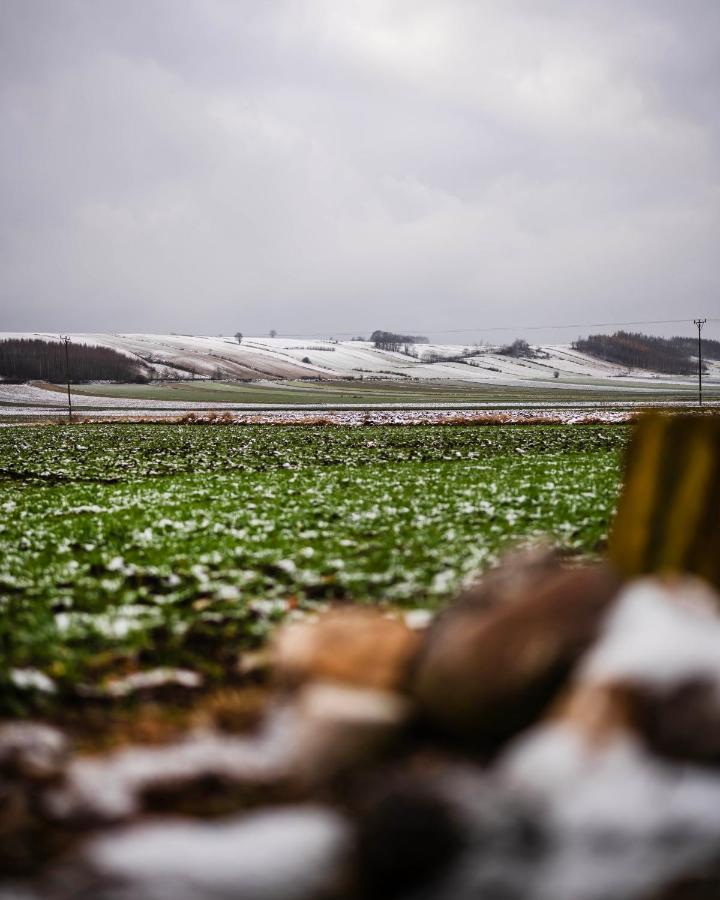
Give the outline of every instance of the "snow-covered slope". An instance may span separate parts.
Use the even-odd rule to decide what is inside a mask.
[[[482,346],[423,344],[412,347],[414,356],[377,349],[369,342],[306,339],[246,337],[240,345],[233,337],[141,334],[92,334],[70,334],[74,342],[107,346],[141,360],[160,378],[179,378],[200,377],[227,380],[325,379],[348,378],[467,382],[506,385],[547,382],[559,388],[597,383],[611,388],[614,380],[620,388],[629,379],[657,388],[659,382],[670,384],[688,384],[693,379],[677,376],[665,376],[642,370],[630,370],[574,351],[570,345],[535,346],[535,358],[513,358],[498,354],[498,347]],[[57,335],[46,333],[21,334],[0,332],[0,339],[10,337],[36,337],[57,340]],[[720,380],[720,363],[710,362],[707,381],[711,383]]]

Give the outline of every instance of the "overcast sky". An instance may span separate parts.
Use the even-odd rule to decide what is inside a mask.
[[[378,327],[434,334],[469,328],[457,341],[483,338],[485,329],[508,326],[537,340],[570,339],[588,328],[526,333],[526,326],[720,316],[720,2],[714,0],[111,0],[0,0],[0,330],[149,331],[209,333],[364,334]],[[687,333],[691,324],[637,330]],[[707,336],[720,336],[718,322],[708,324]]]

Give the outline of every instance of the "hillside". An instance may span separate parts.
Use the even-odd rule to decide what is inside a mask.
[[[125,355],[144,367],[154,379],[170,381],[204,380],[248,382],[312,380],[321,382],[343,380],[423,382],[512,385],[524,384],[562,388],[572,385],[627,384],[627,365],[599,359],[570,345],[534,345],[531,358],[504,354],[502,346],[474,346],[431,344],[415,345],[409,349],[413,355],[376,348],[372,343],[361,341],[306,340],[285,338],[247,338],[240,344],[230,336],[208,336],[98,333],[69,335],[74,343],[108,347]],[[692,373],[682,377],[649,371],[635,371],[632,379],[649,385],[660,379],[684,385],[692,380]],[[55,338],[50,334],[9,334],[0,334],[0,338]],[[710,360],[708,364],[708,381],[720,376],[720,364]]]

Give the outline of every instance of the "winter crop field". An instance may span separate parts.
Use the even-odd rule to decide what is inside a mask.
[[[274,622],[303,609],[346,598],[398,607],[438,608],[467,579],[488,565],[508,543],[544,534],[569,553],[591,555],[603,547],[615,502],[628,429],[625,425],[345,427],[128,424],[85,425],[11,426],[0,430],[0,588],[2,644],[1,708],[7,713],[50,703],[114,674],[162,665],[182,666],[209,680],[225,676],[239,649],[259,646]]]

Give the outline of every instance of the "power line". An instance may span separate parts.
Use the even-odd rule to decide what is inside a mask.
[[[541,325],[529,325],[515,324],[511,326],[480,326],[472,328],[446,329],[425,329],[421,328],[403,329],[403,333],[430,334],[451,334],[480,333],[510,331],[535,331],[565,329],[584,329],[602,327],[623,327],[644,325],[695,324],[694,320],[686,319],[671,319],[667,320],[641,320],[618,322],[602,322]],[[364,329],[357,329],[350,331],[344,331],[329,329],[323,329],[323,333],[341,336],[360,334]],[[287,337],[308,338],[317,336],[318,332],[311,333],[282,333],[279,337]],[[720,322],[720,318],[706,318],[707,322]]]

